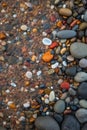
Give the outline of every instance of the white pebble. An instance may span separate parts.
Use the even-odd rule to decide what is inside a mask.
[[[28,27],[25,25],[21,25],[21,27],[20,27],[22,31],[26,31]]]
[[[42,34],[43,36],[47,36],[47,33],[46,32],[42,32]]]
[[[40,71],[37,71],[37,76],[40,76],[42,72],[43,71],[38,70]]]
[[[25,75],[27,78],[31,79],[32,77],[32,72],[28,71],[27,71]]]
[[[25,103],[23,104],[24,108],[29,108],[30,106],[30,102]]]
[[[51,91],[49,95],[49,101],[54,101],[55,97],[55,92],[53,91]]]
[[[59,86],[63,81],[63,79],[59,79],[58,82]]]
[[[49,104],[49,99],[45,98],[47,99],[44,100],[45,104]]]
[[[67,62],[65,61],[62,62],[63,66],[67,67],[65,66],[67,66]]]
[[[52,64],[51,67],[53,69],[57,68],[59,64],[57,61],[56,63]]]
[[[42,42],[44,45],[48,45],[48,46],[52,44],[52,41],[48,38],[44,38],[43,37]]]

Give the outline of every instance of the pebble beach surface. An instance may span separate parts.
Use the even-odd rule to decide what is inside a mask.
[[[24,0],[13,0],[0,0],[0,130],[87,130],[87,0]]]

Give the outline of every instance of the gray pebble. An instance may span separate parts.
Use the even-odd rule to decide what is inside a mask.
[[[66,117],[65,115],[65,118],[62,124],[62,126],[61,130],[80,130],[80,125],[76,118],[75,117],[71,115],[67,115]]]
[[[87,11],[86,11],[83,18],[86,23],[87,21]]]
[[[6,128],[0,126],[0,130],[6,130]]]
[[[68,91],[70,95],[75,96],[76,95],[76,91],[72,88],[69,88],[69,91]]]
[[[76,36],[76,32],[72,30],[61,30],[63,31],[59,31],[57,34],[57,37],[62,39],[66,39],[75,37]]]
[[[87,109],[79,108],[81,109],[77,110],[75,114],[80,123],[84,123],[87,122]]]
[[[87,123],[85,124],[84,125],[81,130],[87,130]]]
[[[87,99],[87,82],[84,82],[80,84],[78,88],[78,94],[81,98],[86,99]]]
[[[72,43],[70,47],[70,51],[73,57],[78,58],[83,58],[87,56],[87,44],[78,42],[73,42],[75,43]]]
[[[87,81],[87,73],[83,72],[79,72],[75,75],[74,79],[76,82],[80,82]]]
[[[65,108],[65,102],[62,100],[60,100],[56,102],[54,106],[54,111],[58,113],[60,113],[64,112]]]
[[[79,101],[80,106],[84,108],[87,108],[87,100],[85,100],[83,99]]]
[[[71,67],[67,68],[65,72],[66,72],[67,75],[74,76],[76,75],[76,66]]]
[[[79,66],[82,68],[86,68],[87,66],[87,59],[86,58],[82,58],[79,62]]]
[[[42,117],[44,116],[41,116],[37,118],[35,122],[35,127],[36,125],[37,130],[60,130],[60,128],[58,124],[52,117],[48,116]]]

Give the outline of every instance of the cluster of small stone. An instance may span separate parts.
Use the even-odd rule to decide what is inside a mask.
[[[0,9],[1,13],[0,28],[0,92],[1,90],[0,99],[0,130],[86,130],[87,126],[87,0],[75,0],[68,1],[62,0],[27,0],[26,2],[22,0],[16,0],[14,1],[1,1]]]

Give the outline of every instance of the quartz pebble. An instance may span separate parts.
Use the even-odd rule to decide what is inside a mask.
[[[81,108],[77,110],[75,114],[80,123],[84,123],[87,122],[87,109],[86,109]]]
[[[43,37],[42,42],[44,45],[48,45],[48,46],[52,44],[52,41],[48,38],[44,38]]]
[[[87,81],[87,73],[83,72],[79,72],[75,75],[74,79],[76,82],[80,82]]]
[[[28,71],[27,71],[25,75],[27,78],[31,79],[32,77],[32,72]]]
[[[64,112],[65,108],[65,102],[62,100],[60,100],[56,102],[54,106],[54,111],[58,113],[60,113]]]
[[[79,62],[79,66],[82,68],[86,68],[87,66],[87,59],[86,58],[82,58]]]
[[[73,57],[78,58],[83,58],[87,56],[87,45],[85,43],[75,42],[73,43],[72,43],[70,47],[70,51]]]
[[[62,129],[60,130],[80,130],[80,125],[78,121],[75,117],[71,115],[67,115],[67,117],[66,115],[62,124]]]
[[[49,95],[49,101],[54,101],[55,99],[55,92],[53,91],[51,91]]]
[[[38,130],[60,130],[60,128],[58,124],[53,118],[49,116],[44,116],[46,117],[43,116],[41,116],[37,118],[35,122],[35,125]],[[49,126],[49,124],[50,124],[50,125]]]
[[[72,38],[76,36],[76,32],[72,30],[62,30],[58,32],[57,35],[58,38],[65,39]]]

